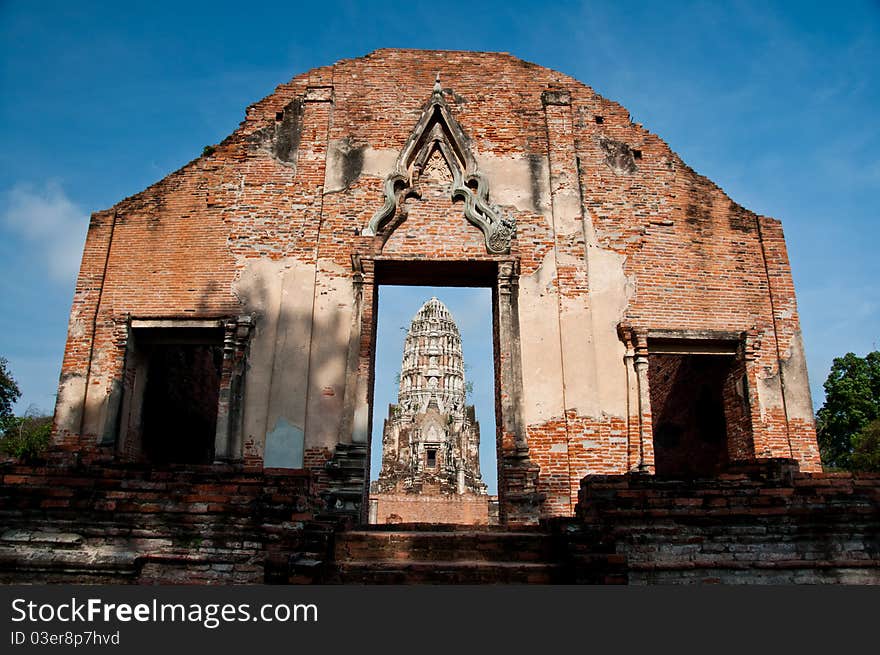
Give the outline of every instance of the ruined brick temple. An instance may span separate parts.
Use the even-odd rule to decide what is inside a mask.
[[[428,523],[489,524],[489,501],[480,471],[480,432],[473,405],[466,405],[466,387],[461,337],[452,315],[441,301],[434,297],[424,304],[413,319],[406,335],[400,375],[398,402],[390,406],[382,437],[382,468],[370,494],[370,523]]]
[[[878,581],[877,477],[821,473],[795,296],[781,223],[739,206],[615,103],[572,77],[499,53],[383,50],[300,74],[248,108],[234,133],[149,188],[92,215],[73,303],[57,401],[52,452],[41,465],[2,464],[0,579],[223,582],[370,581]],[[385,284],[487,287],[491,292],[497,424],[481,426],[483,439],[495,440],[498,465],[498,529],[369,525],[369,452],[373,399],[376,316]],[[399,417],[391,416],[384,439],[398,439],[396,464],[388,451],[381,484],[430,484],[481,494],[480,472],[471,458],[478,428],[457,390],[462,376],[448,367],[433,389],[402,375]],[[422,436],[408,452],[398,440],[417,403]],[[430,461],[445,475],[429,476]]]

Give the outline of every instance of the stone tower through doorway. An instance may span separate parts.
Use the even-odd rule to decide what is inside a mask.
[[[443,302],[434,297],[424,303],[412,320],[405,338],[396,404],[390,404],[382,433],[382,466],[378,479],[372,484],[370,520],[374,523],[407,522],[487,523],[489,502],[480,469],[480,428],[473,405],[466,405],[467,397],[461,335],[453,317]]]

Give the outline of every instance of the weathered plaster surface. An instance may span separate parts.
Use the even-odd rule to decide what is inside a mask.
[[[813,421],[813,409],[808,378],[805,354],[803,348],[802,335],[799,329],[791,340],[789,353],[787,358],[783,358],[781,364],[784,380],[784,389],[788,418],[809,421]]]
[[[332,447],[343,438],[344,442],[350,442],[350,435],[340,435],[341,416],[346,386],[346,373],[354,297],[351,273],[331,261],[323,260],[319,264],[319,271],[316,286],[308,372],[309,383],[306,422],[307,448]]]
[[[519,283],[519,313],[523,374],[523,419],[527,425],[545,422],[564,413],[562,402],[562,361],[560,347],[557,294],[555,284],[555,259],[552,251],[548,251],[540,267],[531,275],[521,276]]]
[[[592,310],[592,333],[591,338],[594,342],[598,406],[602,412],[617,416],[627,416],[627,378],[624,363],[625,347],[617,334],[617,326],[624,317],[634,290],[634,280],[625,274],[624,267],[626,256],[594,246],[588,246],[590,299]]]
[[[489,154],[482,154],[477,159],[480,171],[487,177],[491,191],[491,201],[499,205],[514,207],[518,210],[549,216],[550,212],[549,200],[550,196],[546,181],[548,177],[546,158],[532,157],[501,157]]]
[[[83,405],[86,392],[86,381],[83,375],[71,374],[62,377],[59,387],[55,411],[55,424],[58,430],[69,432],[78,432],[82,421]]]
[[[264,466],[272,468],[302,468],[304,451],[304,433],[302,428],[291,424],[283,417],[279,417],[272,429],[266,436],[266,440],[264,456]]]
[[[359,175],[383,178],[394,168],[398,152],[391,149],[374,149],[368,145],[354,148],[348,139],[338,139],[330,142],[327,154],[327,163],[325,193],[331,193],[343,191],[351,185]],[[351,156],[354,151],[357,155],[356,159]]]
[[[252,339],[245,385],[244,430],[244,444],[251,443],[256,452],[245,454],[258,455],[262,453],[269,428],[280,423],[303,427],[305,423],[309,342],[311,338],[311,321],[315,266],[290,258],[278,261],[263,259],[249,260],[233,288],[247,312],[256,314],[255,329]]]

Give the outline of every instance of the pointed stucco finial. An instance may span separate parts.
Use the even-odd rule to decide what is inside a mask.
[[[435,81],[433,89],[433,93],[438,94],[442,94],[442,89],[440,83],[440,72],[438,71],[435,78]]]

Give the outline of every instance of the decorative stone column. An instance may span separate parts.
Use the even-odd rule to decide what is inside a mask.
[[[648,356],[647,331],[637,329],[634,333],[634,366],[638,389],[639,413],[639,459],[635,470],[640,473],[654,472],[654,459],[652,419],[648,372],[649,361]]]
[[[247,350],[254,319],[250,316],[240,316],[235,319],[224,321],[223,359],[221,373],[215,440],[215,463],[236,462],[242,460],[242,431],[241,427],[244,378],[246,367]]]
[[[618,327],[618,333],[626,348],[624,359],[627,372],[628,422],[628,438],[635,443],[630,446],[634,462],[629,470],[635,473],[648,473],[654,470],[653,436],[650,395],[648,377],[648,358],[647,329],[637,328],[622,322]]]
[[[498,348],[501,419],[501,448],[499,454],[499,511],[501,524],[533,524],[538,522],[543,495],[537,492],[539,467],[530,462],[529,453],[522,416],[522,370],[518,313],[518,261],[499,261],[495,293],[496,313],[498,324]]]
[[[637,471],[643,459],[643,451],[641,442],[638,382],[634,364],[635,354],[631,329],[620,325],[618,329],[618,333],[625,346],[624,365],[626,374],[627,394],[627,456],[626,465],[627,471]]]
[[[500,373],[502,428],[502,439],[506,449],[527,453],[528,449],[522,424],[522,386],[520,340],[518,325],[518,262],[513,260],[499,262],[497,278],[497,303]]]

